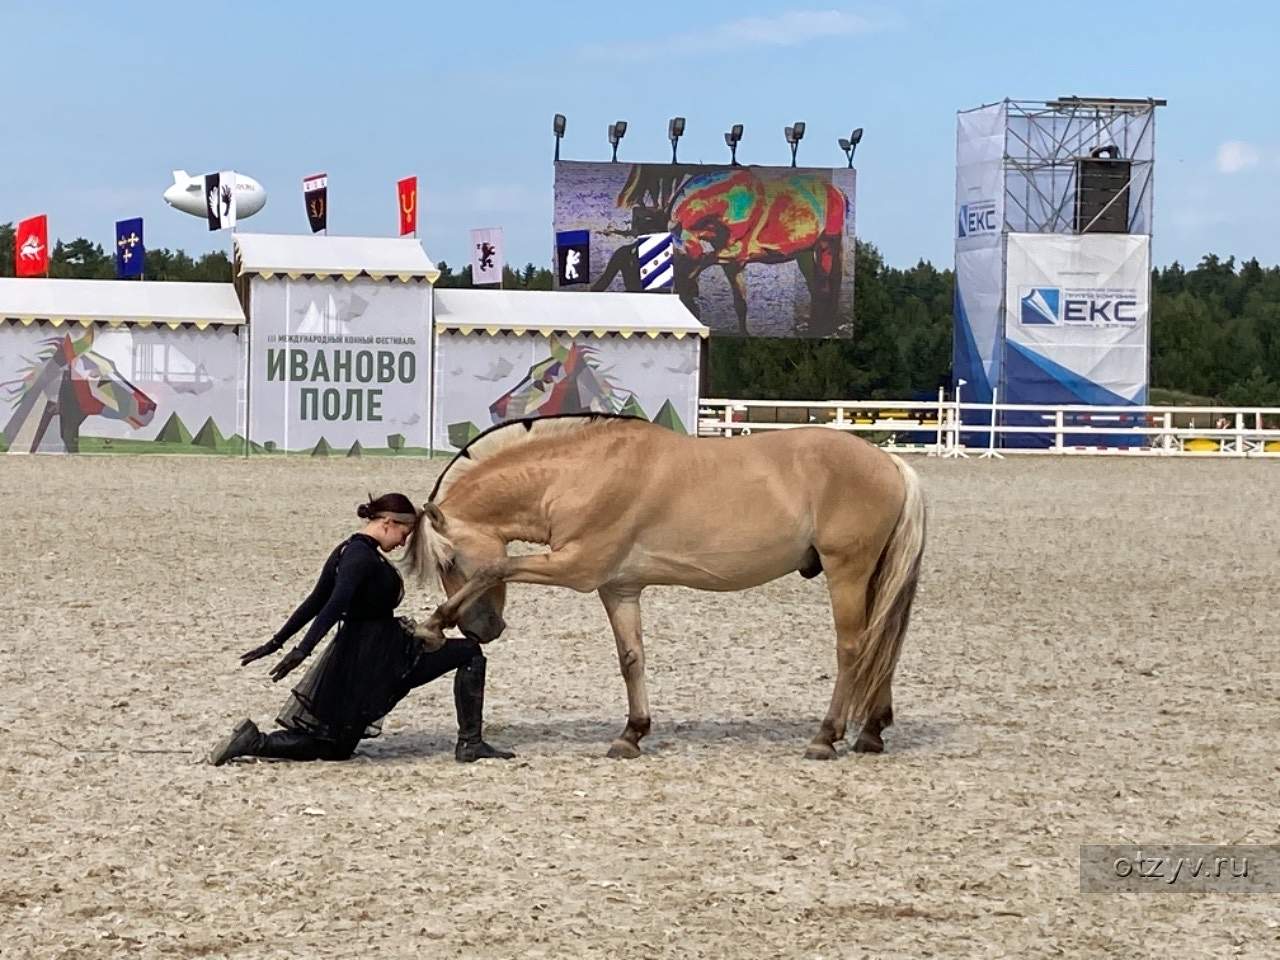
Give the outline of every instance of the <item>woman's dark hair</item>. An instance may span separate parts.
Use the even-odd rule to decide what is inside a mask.
[[[411,501],[404,495],[399,493],[389,493],[375,498],[370,493],[368,502],[358,505],[356,513],[359,518],[369,520],[377,518],[380,514],[393,513],[417,515],[418,511]]]

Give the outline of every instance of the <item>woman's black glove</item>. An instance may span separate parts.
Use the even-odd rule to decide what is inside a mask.
[[[272,670],[270,675],[273,682],[278,682],[306,660],[309,651],[302,650],[298,647],[294,647],[284,655]]]
[[[243,654],[240,659],[240,665],[245,666],[252,662],[275,653],[282,648],[283,643],[273,638],[273,639]]]

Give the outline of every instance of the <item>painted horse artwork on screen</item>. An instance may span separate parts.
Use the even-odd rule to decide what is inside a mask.
[[[839,332],[847,223],[852,214],[848,196],[823,173],[803,171],[764,174],[748,166],[693,173],[697,168],[658,164],[636,164],[614,203],[619,209],[631,208],[631,234],[669,231],[674,238],[675,291],[693,314],[701,317],[699,279],[709,268],[720,267],[729,283],[739,334],[749,334],[747,266],[795,262],[809,290],[808,336],[827,336]],[[641,291],[637,256],[629,244],[619,247],[591,288],[603,291],[619,273],[628,291]]]
[[[490,429],[467,444],[439,476],[425,510],[430,522],[416,539],[409,566],[447,596],[424,626],[432,637],[462,621],[500,622],[508,583],[543,584],[599,594],[612,628],[628,699],[627,723],[607,753],[620,759],[640,756],[640,741],[651,729],[639,600],[648,585],[678,585],[707,591],[740,591],[795,572],[810,579],[825,574],[835,624],[837,673],[829,708],[805,754],[812,759],[833,759],[849,725],[860,724],[853,751],[883,751],[883,731],[893,722],[892,683],[919,578],[925,539],[926,509],[917,473],[899,457],[844,433],[816,426],[734,438],[687,437],[637,418],[601,414],[519,419]],[[550,552],[508,557],[507,544],[516,541],[546,544]]]

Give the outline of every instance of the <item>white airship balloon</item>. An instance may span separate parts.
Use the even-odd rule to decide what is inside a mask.
[[[163,194],[164,201],[176,209],[201,218],[206,218],[206,202],[203,191],[204,175],[190,175],[184,170],[174,170],[173,174],[174,182]],[[237,219],[247,218],[262,209],[267,199],[266,191],[256,180],[243,174],[235,173],[236,215]]]

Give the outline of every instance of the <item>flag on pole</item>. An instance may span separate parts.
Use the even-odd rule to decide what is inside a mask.
[[[303,178],[304,200],[310,228],[313,234],[327,229],[327,174],[322,173]]]
[[[206,202],[206,214],[210,232],[235,227],[236,218],[235,172],[223,171],[218,173],[206,174],[204,178],[204,191]]]
[[[562,287],[590,283],[590,236],[587,230],[560,231],[556,235],[557,257],[557,273],[558,285]]]
[[[115,258],[117,277],[122,279],[142,276],[144,271],[145,249],[143,234],[143,218],[138,218],[116,222]]]
[[[499,228],[472,229],[471,234],[471,249],[472,285],[502,284],[504,264],[503,231]]]
[[[674,285],[674,244],[672,234],[667,232],[642,235],[637,239],[636,245],[642,291],[670,291]]]
[[[417,183],[417,177],[413,176],[399,180],[397,184],[399,214],[400,236],[416,233],[417,225],[417,208],[418,204]]]
[[[41,215],[19,222],[15,234],[15,272],[17,277],[42,276],[47,275],[49,266],[47,215]]]

